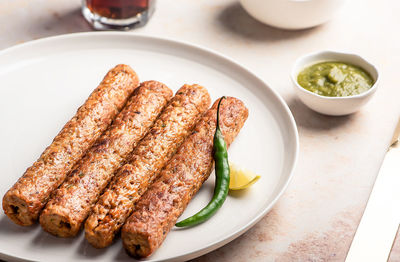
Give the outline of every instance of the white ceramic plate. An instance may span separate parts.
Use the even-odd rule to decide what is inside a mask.
[[[206,87],[214,100],[223,95],[234,96],[243,100],[249,109],[249,118],[229,150],[230,160],[261,175],[261,179],[249,190],[228,198],[223,207],[212,219],[199,226],[183,230],[173,229],[157,252],[147,260],[151,261],[170,260],[179,261],[194,258],[222,246],[246,231],[266,214],[284,191],[290,179],[297,158],[298,146],[298,136],[294,120],[287,106],[280,96],[265,83],[246,69],[229,59],[212,51],[185,43],[170,40],[124,33],[103,32],[66,35],[39,40],[17,46],[0,52],[0,135],[2,139],[0,150],[0,195],[2,196],[36,159],[97,85],[108,70],[118,63],[125,63],[132,66],[142,81],[153,79],[163,82],[175,91],[185,83],[198,83]],[[43,232],[39,226],[21,227],[14,224],[0,211],[0,258],[11,260],[70,261],[96,260],[101,261],[120,260],[133,261],[123,250],[120,239],[108,248],[101,250],[94,249],[85,240],[83,234],[73,239],[60,239]],[[182,217],[186,217],[197,211],[207,203],[212,195],[214,178],[213,174],[191,202]]]

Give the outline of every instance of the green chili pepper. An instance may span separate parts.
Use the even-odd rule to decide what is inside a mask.
[[[225,97],[222,97],[219,102],[217,110],[217,118],[216,129],[213,142],[213,156],[215,164],[215,168],[216,180],[215,184],[213,197],[206,207],[205,207],[196,214],[177,223],[176,224],[177,227],[182,227],[193,226],[204,222],[214,215],[222,205],[226,199],[228,194],[229,189],[230,177],[230,172],[226,144],[222,133],[220,129],[219,120],[219,115],[220,105],[222,101]]]

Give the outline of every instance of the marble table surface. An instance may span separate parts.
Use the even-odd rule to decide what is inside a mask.
[[[283,31],[261,24],[249,16],[241,7],[237,0],[199,0],[195,1],[179,0],[158,0],[155,14],[146,26],[129,32],[173,38],[205,46],[231,57],[253,71],[281,94],[289,106],[296,120],[300,137],[300,156],[293,180],[285,193],[270,213],[245,234],[221,248],[194,260],[199,262],[212,261],[344,261],[384,156],[397,119],[400,114],[400,90],[398,82],[400,61],[399,33],[400,17],[395,10],[400,10],[400,1],[350,0],[333,20],[319,27],[298,31]],[[380,70],[382,76],[379,89],[372,101],[356,114],[342,117],[328,117],[313,112],[303,105],[295,96],[288,76],[291,65],[299,55],[322,49],[345,50],[357,53],[372,61]],[[56,35],[91,30],[80,14],[80,0],[1,0],[0,5],[0,49],[35,39]],[[400,237],[398,237],[390,256],[390,261],[400,261]]]

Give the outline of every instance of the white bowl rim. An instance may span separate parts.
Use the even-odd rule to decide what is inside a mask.
[[[357,54],[348,52],[328,50],[320,50],[322,51],[317,51],[303,55],[296,59],[295,63],[293,64],[292,69],[290,75],[292,81],[297,88],[304,92],[324,100],[347,100],[357,98],[362,98],[368,96],[376,91],[380,78],[380,74],[377,68],[373,64],[363,57]],[[370,89],[362,93],[356,95],[337,97],[333,97],[320,95],[310,91],[306,89],[299,85],[297,81],[297,77],[298,73],[295,70],[300,62],[301,61],[309,57],[313,57],[319,55],[323,55],[326,54],[332,54],[333,56],[338,55],[351,56],[355,56],[362,60],[366,64],[373,68],[376,72],[376,79],[374,83]],[[372,75],[370,70],[365,69],[364,67],[360,66],[363,70],[367,71],[371,75]],[[344,62],[346,61],[334,60],[330,59],[325,61],[331,61]]]

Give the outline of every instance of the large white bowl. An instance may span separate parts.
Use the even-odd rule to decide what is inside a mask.
[[[212,218],[200,226],[183,229],[173,228],[160,248],[152,256],[140,261],[186,261],[218,248],[242,234],[262,218],[272,207],[283,193],[292,176],[298,153],[298,134],[294,119],[287,105],[277,92],[250,71],[226,57],[207,49],[173,40],[120,32],[97,32],[58,36],[26,43],[0,52],[0,124],[0,136],[2,140],[0,151],[0,196],[3,196],[25,170],[38,156],[100,81],[107,70],[118,63],[130,64],[138,74],[141,81],[155,79],[162,82],[175,91],[185,83],[199,83],[207,88],[213,100],[225,95],[239,97],[249,109],[249,116],[243,128],[229,149],[229,160],[262,175],[261,179],[247,191],[235,196],[228,197],[223,206]],[[119,237],[111,247],[102,250],[93,248],[84,238],[84,231],[76,238],[67,239],[57,238],[41,230],[40,226],[22,227],[15,225],[0,210],[0,260],[54,261],[59,262],[96,261],[135,261],[124,252]],[[215,176],[213,173],[189,204],[181,219],[190,216],[206,205],[212,197]]]
[[[292,30],[310,28],[326,22],[331,19],[343,4],[346,0],[240,0],[243,7],[250,15],[261,22],[275,27]]]
[[[330,51],[320,51],[303,56],[296,60],[291,72],[291,78],[296,92],[302,102],[310,108],[322,114],[339,116],[342,115],[347,115],[357,111],[370,100],[377,89],[379,80],[379,74],[377,68],[366,60],[358,55],[354,54]],[[357,95],[342,97],[330,97],[319,95],[305,89],[298,84],[297,77],[300,71],[309,66],[323,61],[336,61],[349,63],[360,67],[367,71],[370,74],[374,81],[374,85],[367,91]]]

